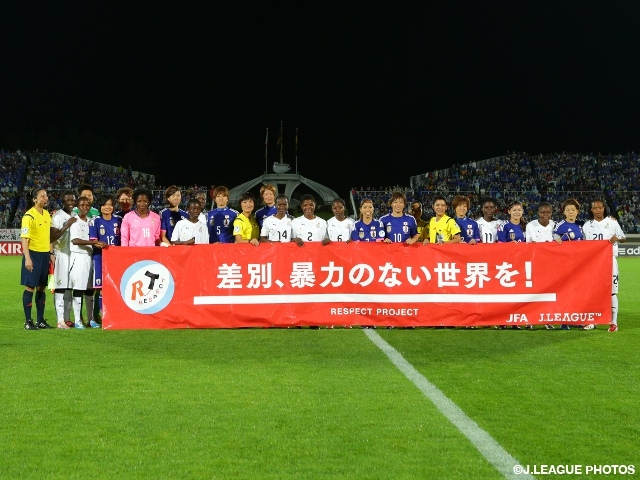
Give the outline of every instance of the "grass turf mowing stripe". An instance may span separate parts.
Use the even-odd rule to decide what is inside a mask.
[[[536,477],[523,473],[516,475],[513,469],[520,463],[514,458],[484,430],[471,419],[452,401],[402,357],[402,355],[371,329],[364,329],[365,333],[369,338],[411,382],[415,384],[418,388],[452,424],[456,426],[461,433],[466,436],[484,457],[506,478],[514,480],[531,479]]]

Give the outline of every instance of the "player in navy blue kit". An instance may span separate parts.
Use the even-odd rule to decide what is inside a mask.
[[[574,241],[583,239],[583,235],[581,227],[576,222],[578,216],[580,211],[580,204],[574,198],[570,198],[561,203],[561,210],[563,213],[565,220],[558,222],[554,231],[554,238],[558,243],[562,243],[564,241]]]
[[[209,233],[209,243],[235,243],[235,238],[233,232],[233,223],[239,213],[237,210],[228,207],[229,195],[229,191],[227,187],[223,186],[217,186],[214,191],[214,200],[217,207],[211,210],[207,213],[207,225]]]
[[[509,220],[498,227],[498,242],[504,243],[509,242],[526,242],[525,231],[526,223],[523,218],[523,207],[521,203],[517,201],[510,203],[508,213],[509,211]]]
[[[352,241],[378,242],[382,242],[385,237],[385,233],[383,224],[380,221],[373,218],[374,207],[372,199],[365,198],[361,200],[360,209],[360,220],[357,221],[352,232],[351,237]]]
[[[161,226],[161,242],[167,244],[163,246],[171,245],[170,239],[171,239],[173,231],[177,222],[183,219],[188,219],[188,213],[185,211],[179,208],[182,198],[180,189],[174,185],[170,185],[165,192],[165,198],[169,206],[165,208],[160,212]]]
[[[521,202],[515,201],[509,205],[508,214],[509,212],[509,220],[499,225],[497,232],[497,241],[500,243],[513,243],[526,242],[526,238],[525,234],[526,228],[526,223],[523,218],[524,211]],[[522,328],[517,325],[512,325],[512,329],[520,330]],[[503,329],[508,328],[504,325],[499,328]],[[530,324],[527,328],[531,327]]]
[[[115,202],[113,197],[109,195],[101,195],[98,199],[98,208],[100,212],[100,216],[91,219],[89,223],[89,240],[104,242],[107,248],[114,246],[120,246],[120,229],[122,221],[121,217],[113,214]],[[98,293],[97,297],[100,317],[102,316],[102,288],[103,284],[102,279],[102,248],[98,248],[93,246],[93,287]],[[97,329],[97,321],[90,325]]]
[[[402,192],[393,192],[389,203],[392,209],[392,212],[381,217],[379,221],[383,224],[385,231],[384,243],[399,243],[403,242],[409,245],[413,244],[418,238],[417,223],[414,217],[403,212],[407,204],[406,195]]]
[[[480,230],[476,221],[471,219],[466,216],[470,208],[470,201],[468,197],[459,195],[453,198],[452,205],[455,215],[455,220],[461,230],[460,234],[462,243],[475,244],[480,242],[481,240]]]
[[[554,238],[556,242],[560,244],[566,241],[579,241],[583,239],[583,235],[581,227],[576,222],[580,209],[580,205],[578,201],[573,198],[569,198],[561,204],[561,210],[565,218],[566,219],[557,223],[554,232]],[[564,330],[569,330],[571,327],[567,324],[562,324],[561,329]]]
[[[257,221],[260,228],[262,228],[264,220],[269,217],[277,213],[276,201],[276,197],[277,193],[275,186],[271,184],[266,184],[261,187],[260,192],[260,196],[263,200],[264,206],[255,212],[256,221]]]

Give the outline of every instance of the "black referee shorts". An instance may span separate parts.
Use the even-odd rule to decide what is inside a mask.
[[[49,252],[37,252],[29,250],[30,255],[33,265],[33,269],[30,273],[25,267],[25,256],[22,257],[21,284],[22,285],[32,288],[47,286],[48,282],[49,262]]]

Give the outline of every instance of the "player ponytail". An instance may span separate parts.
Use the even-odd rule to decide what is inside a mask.
[[[30,208],[34,206],[39,192],[45,190],[44,188],[39,187],[35,187],[35,188],[29,191],[25,197],[26,203],[29,207]]]

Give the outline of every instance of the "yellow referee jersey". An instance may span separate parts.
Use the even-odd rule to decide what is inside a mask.
[[[29,250],[37,252],[49,252],[50,238],[51,218],[49,212],[45,210],[40,214],[35,207],[28,210],[24,215],[22,219],[21,237],[30,239]]]
[[[241,235],[243,240],[259,239],[259,227],[256,220],[254,216],[247,218],[244,214],[239,214],[236,218],[233,223],[234,228],[233,231],[234,236],[237,235]]]

